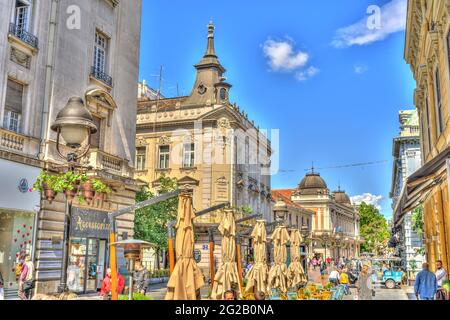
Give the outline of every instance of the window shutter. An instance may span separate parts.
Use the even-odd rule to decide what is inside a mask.
[[[6,103],[6,109],[13,111],[14,111],[21,114],[22,112],[23,98],[23,85],[20,84],[11,80],[8,80],[7,84]]]

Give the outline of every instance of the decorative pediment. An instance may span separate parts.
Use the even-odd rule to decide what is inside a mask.
[[[232,108],[228,106],[223,106],[205,114],[198,120],[209,121],[217,121],[218,128],[219,127],[225,125],[229,126],[231,129],[231,122],[238,122],[238,123],[242,122],[242,121]]]
[[[88,90],[85,95],[87,103],[90,104],[96,104],[100,105],[105,108],[113,110],[117,108],[117,105],[113,97],[107,92],[103,90],[98,88],[93,88],[95,89]]]
[[[182,178],[177,180],[179,186],[180,185],[198,186],[199,186],[199,183],[200,181],[188,176],[186,176]]]

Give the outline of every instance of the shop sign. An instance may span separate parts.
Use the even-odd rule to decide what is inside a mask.
[[[193,253],[194,259],[196,263],[200,263],[201,261],[201,257],[202,255],[200,250],[196,249],[195,249]]]
[[[71,232],[71,237],[85,238],[108,239],[109,235],[110,228],[110,224],[109,220],[108,213],[100,211],[88,209],[74,208],[72,209]]]
[[[26,178],[22,178],[19,183],[18,188],[21,193],[28,193],[29,191],[29,187],[28,180]]]

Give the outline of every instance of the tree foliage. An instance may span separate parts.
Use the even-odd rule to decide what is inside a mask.
[[[163,250],[167,248],[167,228],[169,221],[176,220],[178,205],[178,198],[177,197],[137,210],[136,209],[134,230],[136,238],[141,239],[156,244],[159,250]],[[159,195],[177,190],[177,180],[169,177],[163,176],[160,179]],[[141,202],[158,196],[147,189],[146,187],[136,194],[136,202]]]
[[[420,238],[422,236],[424,227],[423,216],[423,207],[421,206],[413,210],[412,215],[412,219],[411,217],[412,223],[412,228],[417,234]]]
[[[386,245],[390,235],[388,230],[388,226],[387,222],[385,218],[374,205],[363,203],[362,202],[359,209],[360,217],[360,235],[364,238],[365,242],[361,246],[362,252],[367,252],[374,253],[378,254],[380,248]]]

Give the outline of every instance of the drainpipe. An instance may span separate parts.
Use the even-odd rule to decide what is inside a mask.
[[[47,46],[47,52],[44,93],[43,106],[41,117],[40,142],[39,152],[37,156],[39,159],[43,160],[48,148],[46,144],[49,132],[49,112],[51,99],[53,79],[54,64],[54,60],[56,49],[57,18],[59,13],[59,0],[52,0],[50,8],[49,35]]]

